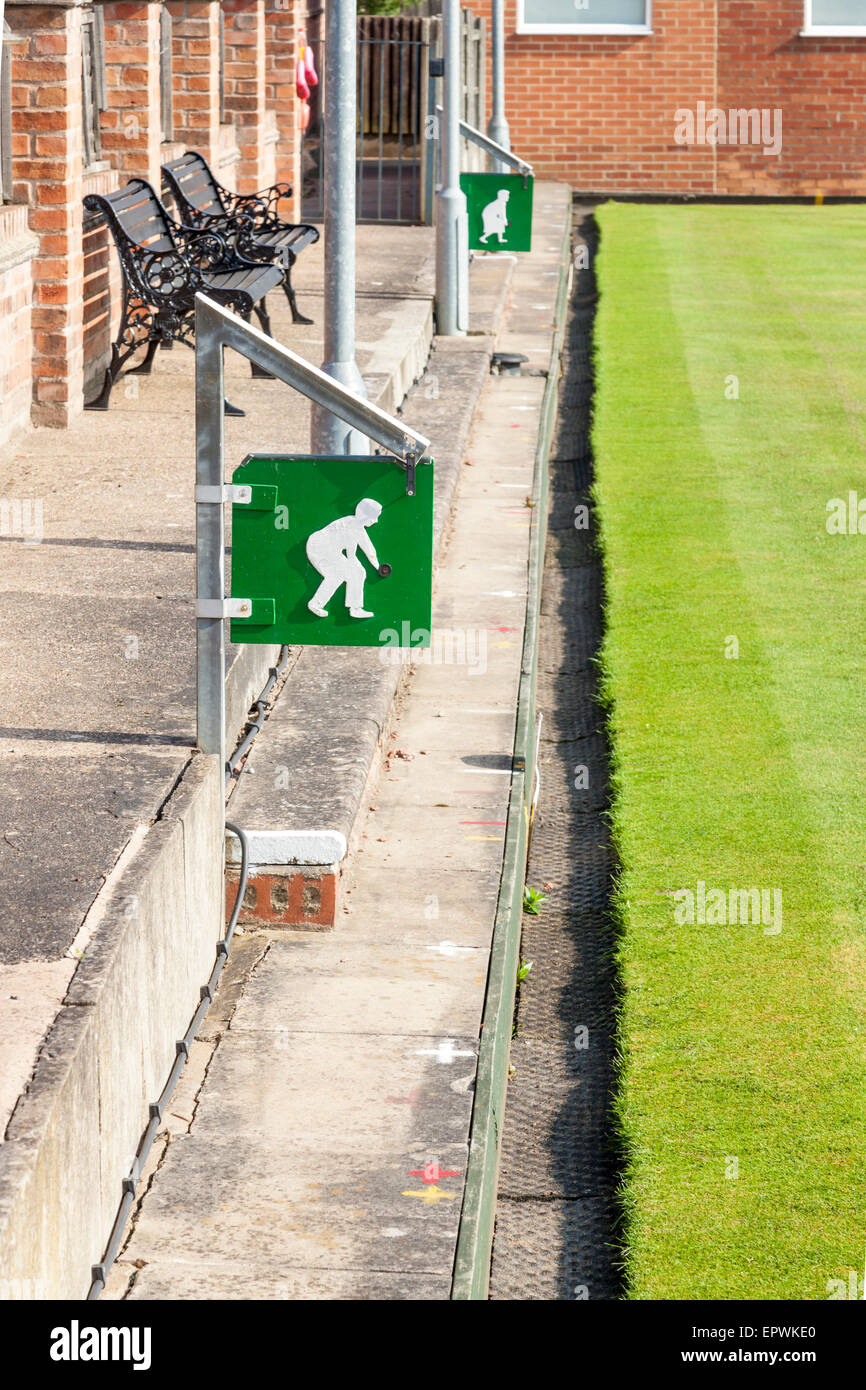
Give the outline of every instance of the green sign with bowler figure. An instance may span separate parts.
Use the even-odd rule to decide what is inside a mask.
[[[232,483],[251,487],[251,501],[232,504],[231,598],[251,601],[250,617],[232,617],[231,640],[236,643],[354,646],[430,646],[432,612],[433,522],[434,467],[432,461],[416,465],[415,496],[406,495],[407,472],[387,456],[322,457],[253,455],[234,471]]]
[[[460,177],[460,186],[466,197],[467,203],[469,248],[475,250],[522,252],[531,250],[533,191],[533,177],[519,174],[463,173]]]

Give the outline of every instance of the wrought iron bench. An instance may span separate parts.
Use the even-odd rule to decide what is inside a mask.
[[[291,281],[291,269],[300,251],[320,238],[318,229],[311,225],[288,223],[277,216],[279,201],[292,195],[291,185],[280,183],[251,195],[238,195],[219,184],[205,159],[199,152],[187,151],[183,156],[162,166],[163,181],[173,196],[180,216],[186,224],[213,230],[232,239],[240,253],[248,258],[279,263],[286,272],[284,286],[294,323],[310,324],[314,321],[300,313]]]
[[[120,324],[101,392],[86,408],[107,410],[112,388],[128,358],[146,345],[145,359],[137,366],[126,369],[129,374],[149,374],[157,346],[171,347],[176,340],[194,347],[195,294],[201,291],[246,319],[255,311],[264,332],[271,335],[264,295],[284,282],[284,271],[278,266],[247,260],[216,231],[183,225],[170,217],[150,184],[142,179],[134,179],[110,195],[89,194],[83,201],[87,211],[104,215],[117,247],[122,273],[122,303]],[[226,404],[227,414],[245,413]],[[253,365],[253,375],[270,375]]]

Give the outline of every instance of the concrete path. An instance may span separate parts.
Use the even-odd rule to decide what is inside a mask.
[[[20,436],[0,455],[0,498],[28,503],[17,530],[11,523],[0,534],[0,579],[4,616],[0,647],[0,761],[4,789],[0,860],[4,890],[0,914],[0,1140],[84,947],[97,927],[105,886],[135,851],[189,762],[194,741],[194,513],[191,464],[194,454],[193,355],[182,346],[158,354],[150,378],[127,377],[115,387],[108,413],[87,412],[67,431],[39,430]],[[365,227],[358,231],[358,360],[373,398],[392,410],[424,366],[432,335],[432,233],[429,228]],[[249,415],[226,421],[227,463],[233,468],[251,448],[309,451],[307,402],[276,381],[251,380],[248,365],[230,352],[227,356],[228,394]],[[322,357],[322,242],[302,253],[295,277],[300,306],[317,321],[312,327],[292,324],[282,294],[269,297],[275,336],[318,365]],[[243,649],[230,653],[230,717],[236,730],[264,680],[271,649]]]
[[[487,382],[459,486],[452,530],[435,597],[432,659],[417,664],[399,702],[348,876],[345,911],[333,934],[248,931],[237,942],[142,1182],[129,1240],[109,1279],[105,1298],[447,1299],[459,1220],[487,961],[500,876],[525,604],[529,521],[527,504],[544,379],[540,374]],[[568,190],[547,187],[537,212],[542,229],[532,254],[518,262],[512,284],[521,333],[503,344],[526,353],[535,368],[546,367]],[[267,726],[254,747],[257,775],[268,775]]]

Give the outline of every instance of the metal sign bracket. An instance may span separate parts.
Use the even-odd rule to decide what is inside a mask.
[[[248,618],[252,613],[252,600],[248,598],[225,598],[219,599],[196,599],[196,618],[207,619]]]
[[[534,174],[533,166],[502,146],[485,134],[461,119],[459,123],[460,135],[482,148],[487,154],[510,167],[517,173],[523,175],[524,182]],[[441,105],[436,106],[436,116],[441,120],[443,109]]]
[[[206,485],[197,485],[195,489],[195,502],[201,504],[221,504],[229,502],[235,504],[249,504],[252,499],[252,488],[248,485],[223,484],[222,486]]]
[[[225,618],[234,617],[265,625],[274,623],[274,598],[225,598],[225,517],[222,503],[237,500],[254,509],[273,509],[277,503],[275,489],[251,486],[249,502],[234,496],[235,485],[225,484],[224,443],[224,348],[232,348],[375,442],[406,470],[408,495],[414,495],[415,467],[429,448],[429,440],[225,308],[199,293],[196,297],[196,489],[197,744],[203,752],[218,755],[222,767],[226,760],[225,699]]]

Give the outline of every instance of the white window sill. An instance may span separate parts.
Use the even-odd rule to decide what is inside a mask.
[[[595,36],[603,35],[614,36],[649,36],[653,34],[652,28],[647,26],[617,25],[613,24],[605,25],[579,24],[566,25],[522,23],[518,23],[515,31],[519,34],[546,34],[580,36],[586,35]]]
[[[831,37],[866,37],[866,25],[862,26],[826,26],[803,28],[800,32],[800,37],[826,38]]]

